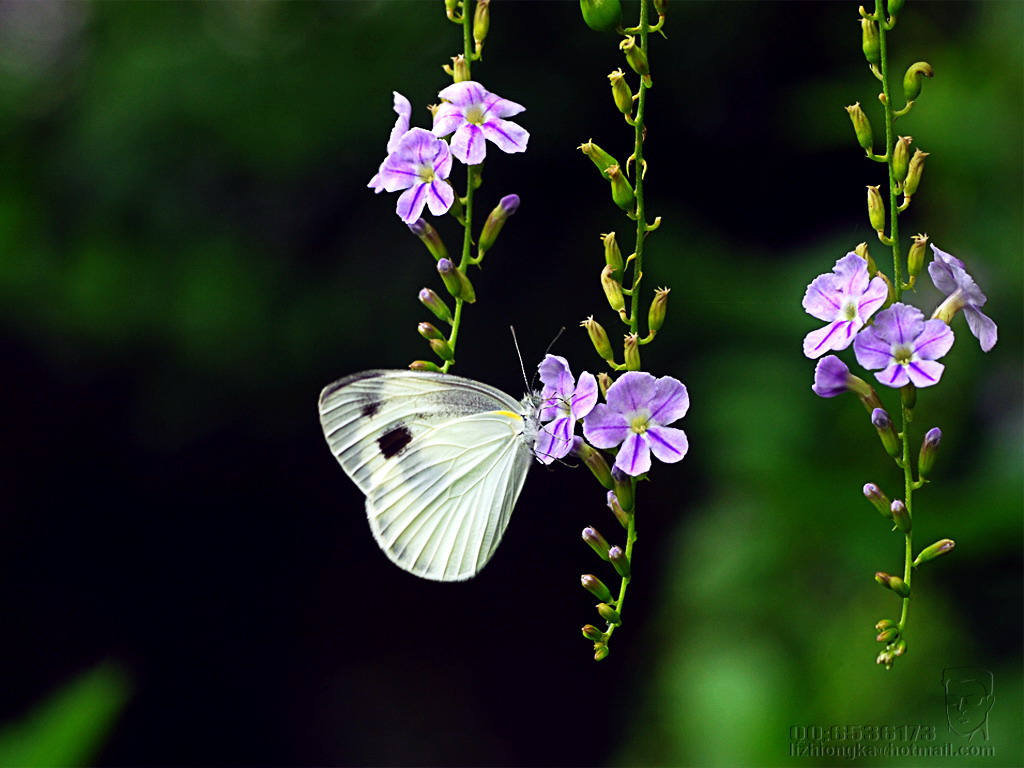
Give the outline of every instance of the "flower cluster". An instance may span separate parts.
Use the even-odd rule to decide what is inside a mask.
[[[432,130],[410,128],[411,106],[407,98],[395,91],[394,107],[397,117],[387,145],[387,156],[368,185],[377,193],[402,191],[395,210],[401,219],[411,225],[419,220],[425,206],[436,217],[451,209],[456,196],[448,180],[452,166],[452,156],[469,166],[482,164],[486,156],[486,142],[490,141],[507,154],[526,151],[529,133],[516,123],[503,119],[525,111],[521,105],[498,97],[474,81],[461,81],[444,88],[438,95],[443,101],[435,110]],[[450,144],[443,137],[450,137]]]

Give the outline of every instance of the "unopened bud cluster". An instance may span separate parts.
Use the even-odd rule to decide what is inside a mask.
[[[595,660],[602,660],[607,654],[607,647],[608,630],[621,623],[621,615],[617,609],[618,600],[607,586],[594,574],[584,574],[581,578],[581,585],[599,600],[596,609],[601,620],[606,621],[606,629],[602,631],[589,624],[583,628],[583,635],[594,643]],[[610,544],[601,533],[591,526],[582,530],[582,538],[594,551],[601,560],[612,565],[619,578],[624,582],[628,582],[631,574],[629,558],[622,547]],[[614,497],[614,493],[609,491],[609,498]]]

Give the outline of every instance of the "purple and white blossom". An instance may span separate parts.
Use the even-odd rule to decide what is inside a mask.
[[[616,457],[615,467],[633,477],[646,473],[651,467],[651,452],[658,459],[669,464],[682,460],[688,449],[688,440],[683,430],[667,426],[685,415],[690,405],[686,386],[673,377],[657,378],[646,372],[630,371],[625,373],[607,389],[606,402],[597,404],[584,422],[584,435],[593,447],[605,449],[621,445]]]
[[[835,355],[829,355],[820,359],[815,368],[813,390],[815,394],[825,398],[835,397],[850,390],[850,381],[851,375],[848,366]]]
[[[452,134],[451,149],[456,158],[468,165],[476,165],[484,161],[486,152],[485,140],[489,140],[505,153],[518,153],[526,150],[529,133],[516,123],[503,119],[526,111],[523,106],[490,93],[475,81],[463,81],[447,87],[439,93],[439,97],[445,100],[437,109],[434,116],[433,133],[440,138]]]
[[[816,358],[827,352],[846,349],[873,313],[879,309],[887,298],[888,290],[882,277],[869,278],[866,260],[851,252],[836,262],[832,272],[820,275],[807,287],[802,304],[805,310],[813,316],[829,324],[807,334],[803,343],[804,354],[811,359]]]
[[[858,334],[854,343],[854,350],[859,364],[869,370],[883,369],[874,375],[880,383],[897,388],[911,383],[918,387],[926,387],[938,383],[945,366],[936,361],[948,352],[954,342],[954,334],[944,321],[932,318],[925,322],[923,313],[915,307],[901,303],[897,303],[879,313],[873,325]]]
[[[543,425],[538,431],[534,446],[534,453],[541,463],[548,464],[567,455],[573,447],[573,438],[577,420],[589,414],[597,402],[598,394],[596,379],[592,373],[584,372],[577,383],[570,370],[567,361],[562,357],[548,354],[539,366],[539,374],[544,387],[542,391],[538,419]]]
[[[988,301],[985,295],[966,271],[961,260],[931,245],[934,255],[934,260],[928,264],[928,271],[933,283],[947,298],[935,312],[933,316],[949,322],[958,310],[963,310],[971,333],[977,338],[983,351],[990,351],[997,341],[998,336],[996,323],[979,309]]]
[[[436,216],[446,212],[454,202],[454,191],[447,181],[452,165],[451,153],[447,144],[425,129],[413,128],[403,134],[382,165],[378,175],[383,188],[389,192],[405,190],[397,201],[396,211],[402,220],[410,224],[419,219],[425,206]]]
[[[408,99],[397,92],[393,92],[394,101],[393,108],[397,115],[396,122],[392,129],[387,146],[388,155],[396,149],[399,141],[405,133],[409,130],[411,114],[411,105]],[[379,172],[369,182],[368,187],[373,189],[378,194],[385,189],[381,176],[381,171],[386,160],[382,162]]]

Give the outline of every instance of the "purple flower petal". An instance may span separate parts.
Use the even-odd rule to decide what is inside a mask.
[[[894,362],[880,372],[875,374],[876,379],[881,383],[891,387],[899,388],[910,382],[910,379],[905,366]]]
[[[848,383],[849,369],[844,362],[832,354],[821,359],[816,366],[814,376],[814,383],[811,389],[819,396],[828,398],[837,396],[848,391]]]
[[[485,136],[480,127],[467,122],[456,131],[451,140],[451,149],[454,156],[466,165],[476,165],[482,163],[486,155]]]
[[[412,108],[408,99],[398,92],[393,92],[393,108],[397,115],[395,124],[391,131],[387,147],[388,154],[396,148],[399,141],[402,137],[409,129]]]
[[[571,413],[577,418],[583,418],[589,414],[596,405],[598,397],[598,388],[595,376],[587,371],[581,374],[571,402]]]
[[[615,466],[628,475],[635,477],[648,472],[651,466],[650,449],[646,437],[631,431],[626,438],[616,457]]]
[[[936,384],[940,379],[945,366],[941,363],[929,360],[916,360],[904,366],[909,379],[916,387],[921,388]]]
[[[649,403],[650,412],[650,423],[656,425],[668,425],[685,416],[689,406],[689,401],[687,389],[681,382],[670,376],[657,378],[654,396]],[[661,458],[655,450],[655,457]]]
[[[998,340],[998,333],[996,323],[975,307],[965,307],[964,312],[970,331],[979,340],[982,351],[989,352]]]
[[[820,320],[830,322],[835,318],[841,307],[841,299],[834,289],[834,282],[835,274],[828,273],[817,276],[806,289],[802,304],[806,312]]]
[[[396,212],[403,221],[410,224],[414,222],[422,216],[423,209],[427,201],[427,193],[428,185],[422,184],[416,184],[402,193],[399,197],[396,206]]]
[[[517,103],[506,99],[497,98],[489,103],[486,113],[488,116],[492,115],[497,118],[507,118],[521,113],[525,111],[525,107]]]
[[[598,403],[588,415],[584,421],[583,428],[584,437],[593,447],[606,449],[613,447],[623,442],[631,432],[629,422],[624,414],[614,409],[608,404]]]
[[[574,420],[567,418],[559,418],[543,426],[538,432],[534,447],[534,452],[540,462],[544,464],[548,464],[567,455],[573,444],[573,438],[572,433],[575,427]]]
[[[881,277],[875,277],[870,282],[857,304],[858,315],[861,319],[862,323],[867,321],[884,303],[888,297],[888,287],[885,282]]]
[[[864,329],[857,335],[854,341],[854,350],[857,361],[864,369],[875,370],[887,367],[892,359],[892,352],[891,345],[881,338],[873,326]]]
[[[921,333],[924,323],[923,313],[915,307],[902,303],[895,303],[885,311],[879,314],[874,323],[874,332],[887,343],[892,345],[907,344]]]
[[[429,185],[429,190],[427,196],[427,204],[430,211],[433,215],[438,216],[442,215],[449,210],[454,201],[454,191],[448,182],[436,180]]]
[[[568,375],[571,387],[572,379],[568,361],[563,357],[547,354],[538,367],[540,380],[546,387],[550,387],[562,394],[567,394],[564,390],[566,376]]]
[[[466,119],[460,108],[453,104],[447,102],[440,104],[434,115],[434,120],[432,129],[432,133],[436,136],[440,137],[447,136],[453,133],[462,125],[466,123]]]
[[[656,380],[654,376],[646,372],[628,371],[618,378],[609,388],[606,395],[606,400],[609,407],[616,411],[626,414],[636,413],[642,408],[646,408],[655,395],[656,391]]]
[[[931,247],[935,258],[928,264],[928,271],[935,287],[947,297],[958,289],[964,276],[968,276],[962,261],[932,244]]]
[[[482,105],[490,94],[479,83],[472,81],[462,81],[448,86],[438,93],[439,98],[449,102],[458,107],[466,108],[476,105]]]
[[[518,153],[526,150],[529,137],[529,133],[516,123],[498,118],[493,118],[480,126],[485,137],[506,153]]]
[[[924,324],[921,332],[914,341],[912,348],[913,354],[924,360],[935,360],[944,356],[952,346],[954,341],[954,335],[952,331],[941,319],[931,319]]]
[[[862,294],[867,288],[869,281],[869,275],[867,269],[867,261],[855,253],[851,252],[836,262],[833,270],[835,274],[835,288],[848,295],[855,295]]]
[[[645,434],[652,452],[657,459],[665,463],[672,463],[680,461],[686,455],[688,448],[688,440],[683,430],[671,427],[661,426],[649,427]]]
[[[806,357],[813,359],[819,357],[829,351],[838,351],[848,348],[854,337],[851,321],[837,320],[824,327],[809,333],[805,336],[803,343],[803,350]]]

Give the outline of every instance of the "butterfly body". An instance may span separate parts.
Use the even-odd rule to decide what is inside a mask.
[[[394,370],[371,370],[345,377],[322,390],[319,403],[320,419],[327,442],[343,469],[366,496],[366,511],[375,540],[394,563],[417,576],[438,581],[453,581],[471,578],[487,563],[498,546],[533,459],[533,446],[538,427],[536,396],[530,395],[518,402],[498,389],[469,379],[437,373]]]

